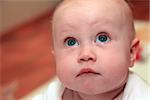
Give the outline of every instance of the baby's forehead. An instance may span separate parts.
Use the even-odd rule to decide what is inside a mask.
[[[66,1],[62,2],[55,12],[54,15],[53,19],[57,21],[59,19],[65,20],[73,22],[75,19],[75,17],[77,22],[79,18],[84,20],[92,22],[99,21],[95,19],[98,19],[102,21],[106,19],[107,20],[111,20],[115,22],[116,20],[120,21],[120,23],[127,19],[125,18],[130,16],[126,16],[125,12],[126,12],[127,7],[123,7],[122,4],[121,0],[64,0]],[[60,20],[59,21],[60,23]]]
[[[77,15],[78,13],[78,16],[82,16],[83,14],[87,14],[86,15],[91,17],[91,18],[98,15],[98,14],[102,16],[105,15],[115,17],[113,16],[119,17],[120,15],[116,15],[118,14],[122,14],[121,15],[121,17],[127,16],[125,17],[130,17],[125,13],[130,13],[129,10],[128,5],[127,7],[126,3],[121,0],[64,0],[57,8],[54,13],[53,19],[55,19],[59,17],[59,18],[66,17],[70,17],[70,15]],[[89,15],[92,14],[91,16]]]
[[[67,19],[67,21],[70,20],[70,22],[77,21],[79,19],[75,20],[72,18],[82,18],[84,20],[85,18],[85,21],[94,20],[98,15],[98,17],[102,17],[106,19],[108,18],[114,22],[116,21],[116,23],[120,24],[122,26],[126,27],[126,26],[130,28],[130,32],[128,33],[134,33],[133,24],[132,12],[127,4],[124,0],[64,0],[57,8],[54,13],[53,18],[53,26],[58,26],[58,23],[59,25],[62,20],[64,23]],[[91,18],[88,20],[87,19],[87,18]],[[98,20],[102,20],[101,18]]]

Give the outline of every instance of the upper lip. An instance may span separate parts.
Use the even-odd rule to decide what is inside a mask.
[[[97,72],[90,68],[82,68],[79,73],[78,73],[76,77],[77,77],[83,74],[91,73],[99,75],[101,74]]]

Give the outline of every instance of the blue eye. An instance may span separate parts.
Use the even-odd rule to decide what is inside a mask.
[[[97,42],[105,43],[110,41],[110,38],[107,33],[103,32],[101,32],[101,33],[97,35],[96,39],[96,43]]]
[[[77,40],[74,38],[70,37],[65,40],[65,44],[68,46],[77,46],[78,44]]]

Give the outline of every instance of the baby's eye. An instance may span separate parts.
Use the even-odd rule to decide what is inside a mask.
[[[67,37],[69,38],[65,39],[65,45],[68,46],[75,46],[79,45],[76,39],[72,37]]]
[[[103,32],[99,33],[96,37],[96,43],[97,43],[101,42],[99,43],[105,43],[110,41],[110,38],[106,32]]]

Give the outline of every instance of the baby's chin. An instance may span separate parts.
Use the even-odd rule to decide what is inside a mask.
[[[110,87],[104,86],[104,83],[103,86],[98,84],[93,84],[92,80],[91,82],[88,82],[85,84],[84,85],[82,81],[81,84],[79,83],[70,84],[65,81],[65,83],[63,80],[62,82],[64,86],[65,87],[76,92],[77,92],[88,95],[94,95],[104,93],[110,90]]]

